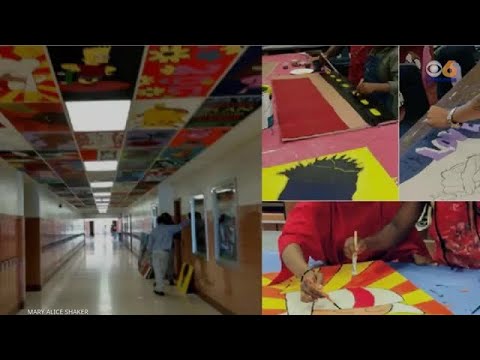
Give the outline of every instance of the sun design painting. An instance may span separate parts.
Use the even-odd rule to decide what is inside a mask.
[[[0,46],[0,103],[23,103],[60,102],[59,95],[47,58],[44,46]]]
[[[149,46],[147,55],[137,91],[137,99],[151,99],[206,96],[219,78],[243,50],[241,46],[163,46]]]
[[[382,261],[357,263],[357,275],[352,276],[352,264],[329,266],[321,268],[324,279],[324,289],[328,296],[310,303],[305,303],[300,300],[300,281],[296,278],[292,278],[280,284],[274,285],[269,285],[276,275],[275,273],[264,274],[262,278],[262,315],[424,315],[452,315],[451,311],[422,290],[417,288],[413,283]]]
[[[373,155],[367,147],[342,152],[280,165],[262,169],[262,197],[264,201],[287,200],[398,200],[398,188],[394,181]]]

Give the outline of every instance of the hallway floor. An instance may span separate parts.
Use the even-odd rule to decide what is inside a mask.
[[[178,293],[176,287],[166,286],[167,296],[161,297],[153,293],[153,280],[146,280],[141,277],[137,269],[137,258],[117,241],[112,239],[111,235],[87,238],[86,246],[77,252],[44,286],[42,292],[27,292],[26,307],[18,314],[28,314],[28,310],[44,309],[49,310],[61,309],[66,310],[88,310],[88,314],[101,315],[161,315],[165,314],[196,315],[214,315],[220,313],[196,295],[192,294],[185,295]]]

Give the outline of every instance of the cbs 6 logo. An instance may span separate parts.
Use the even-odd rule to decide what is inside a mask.
[[[426,72],[429,76],[433,77],[437,77],[441,75],[445,76],[447,78],[455,78],[458,72],[459,65],[456,61],[450,60],[442,67],[440,62],[434,60],[429,62],[426,66]]]

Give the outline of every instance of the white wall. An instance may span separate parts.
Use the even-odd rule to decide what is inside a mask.
[[[38,217],[46,219],[52,218],[59,219],[69,219],[82,217],[79,211],[74,207],[47,189],[45,185],[41,185],[25,176],[25,217]]]
[[[24,202],[23,179],[23,174],[10,166],[2,160],[0,160],[0,192],[1,196],[0,203],[0,214],[23,216],[24,212]]]

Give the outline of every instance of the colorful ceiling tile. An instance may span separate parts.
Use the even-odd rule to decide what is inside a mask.
[[[49,65],[44,46],[0,46],[0,103],[17,103],[60,102],[59,94],[54,82],[54,78]]]
[[[156,99],[166,97],[198,97],[207,96],[210,90],[242,50],[241,46],[149,46],[147,55],[137,92],[137,99]]]
[[[52,184],[59,184],[63,183],[63,182],[56,174],[49,170],[29,170],[31,171],[27,171],[28,175],[30,176],[37,181],[41,183]]]
[[[174,136],[175,132],[174,130],[134,130],[127,132],[125,146],[127,148],[161,148],[167,145],[171,138]]]
[[[97,171],[93,172],[87,172],[87,176],[91,183],[92,182],[99,182],[110,181],[114,181],[116,173],[116,171]]]
[[[176,147],[184,145],[195,145],[200,146],[207,147],[211,145],[228,132],[231,128],[188,128],[180,131],[173,140],[170,144],[170,147]]]
[[[160,182],[167,178],[169,174],[163,170],[161,169],[150,169],[145,175],[145,176],[143,180],[147,182]]]
[[[205,98],[176,98],[174,99],[148,100],[141,100],[137,101],[132,105],[131,114],[127,127],[129,129],[179,129],[186,123],[199,107]]]
[[[94,161],[98,160],[99,155],[97,150],[81,150],[80,153],[81,157],[83,161]]]
[[[125,193],[126,196],[135,186],[136,186],[137,182],[126,182],[118,183],[119,182],[115,183],[113,187],[112,192],[117,193]]]
[[[233,97],[228,97],[208,98],[192,118],[187,125],[188,128],[195,127],[232,127],[236,125],[243,119],[261,106],[261,96],[237,96]]]
[[[116,176],[116,181],[119,182],[136,182],[140,181],[144,174],[144,171],[136,171],[118,170]]]
[[[48,49],[64,101],[87,100],[106,100],[131,99],[133,95],[144,47],[140,46],[54,46],[49,46]]]
[[[178,164],[182,164],[182,166],[189,161],[201,153],[205,148],[204,146],[193,144],[186,144],[176,147],[170,147],[164,152],[162,154],[163,157],[170,159],[174,161]]]
[[[249,47],[242,55],[216,87],[210,96],[252,95],[261,95],[262,75],[261,52],[262,51],[260,47]]]
[[[51,150],[72,151],[76,151],[75,143],[71,133],[67,132],[59,133],[61,132],[47,133],[30,132],[26,132],[22,135],[24,135],[25,139],[31,143],[34,149],[39,150]]]
[[[13,103],[9,104],[0,104],[0,111],[19,132],[69,132],[70,128],[62,105],[61,103]]]
[[[41,157],[45,160],[50,161],[71,161],[75,160],[80,161],[80,158],[77,152],[71,151],[64,151],[50,150],[42,151],[44,150],[39,150],[38,152]]]
[[[117,160],[119,156],[119,151],[115,150],[99,150],[98,153],[98,160],[103,161],[108,161]]]
[[[116,132],[80,132],[74,133],[80,150],[108,149],[117,149],[121,148],[123,140],[124,134],[121,130]]]

